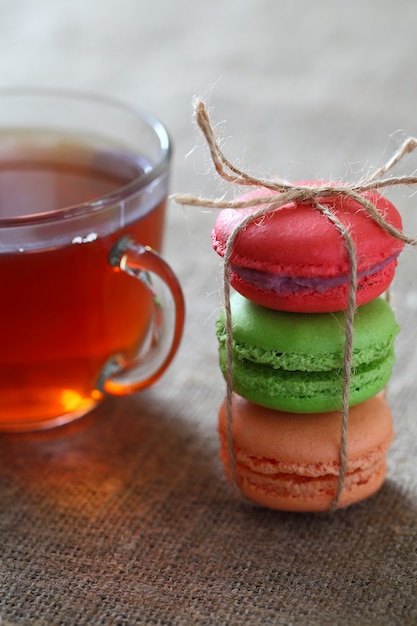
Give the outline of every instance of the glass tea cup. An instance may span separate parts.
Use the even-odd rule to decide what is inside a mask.
[[[184,321],[184,303],[181,287],[172,270],[159,254],[163,237],[171,155],[170,139],[164,126],[153,116],[105,98],[56,91],[0,89],[0,431],[16,432],[49,428],[72,421],[93,409],[107,394],[122,395],[133,393],[157,381],[171,362],[179,345]]]

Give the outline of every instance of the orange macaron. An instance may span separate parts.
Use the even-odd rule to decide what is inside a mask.
[[[234,393],[232,399],[232,425],[235,477],[243,495],[257,504],[274,509],[290,511],[318,512],[328,510],[334,501],[340,475],[341,419],[340,412],[297,414],[273,410],[255,404]],[[339,507],[348,506],[371,496],[382,486],[386,473],[386,454],[393,437],[392,415],[384,398],[381,394],[351,408],[349,413],[347,439],[347,465],[343,488],[338,503]],[[227,477],[231,480],[231,463],[229,454],[226,404],[222,403],[219,413],[220,456],[223,462]]]

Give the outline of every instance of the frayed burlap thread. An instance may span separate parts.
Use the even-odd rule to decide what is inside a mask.
[[[220,209],[230,208],[234,209],[255,208],[254,212],[244,218],[234,229],[227,240],[224,258],[223,285],[223,295],[225,303],[227,364],[225,374],[226,388],[227,439],[230,470],[232,482],[242,496],[236,470],[236,458],[233,440],[233,419],[232,404],[233,382],[232,331],[232,317],[230,301],[231,288],[230,280],[231,257],[236,239],[249,223],[257,221],[267,214],[290,202],[309,202],[314,210],[320,211],[324,218],[330,221],[338,231],[343,239],[350,263],[350,274],[348,295],[345,312],[345,342],[342,374],[343,378],[340,449],[340,467],[337,488],[329,511],[337,510],[343,489],[347,468],[347,434],[349,411],[349,393],[352,365],[354,330],[353,323],[356,309],[357,265],[355,245],[347,227],[341,222],[325,202],[326,197],[340,195],[358,202],[381,228],[393,237],[409,245],[417,246],[417,239],[404,234],[386,221],[377,210],[373,203],[362,195],[364,191],[375,191],[399,185],[417,185],[417,176],[383,177],[409,153],[413,152],[417,147],[417,139],[412,137],[407,139],[386,163],[371,175],[354,184],[342,185],[326,183],[314,187],[293,184],[284,180],[258,178],[245,173],[228,160],[221,150],[217,140],[204,102],[197,98],[194,103],[195,119],[206,140],[215,169],[222,179],[232,184],[248,187],[262,187],[277,192],[273,195],[242,200],[232,200],[201,198],[187,194],[175,194],[171,197],[179,204],[184,205]]]

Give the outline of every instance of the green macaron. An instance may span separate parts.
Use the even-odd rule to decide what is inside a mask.
[[[310,413],[336,410],[342,408],[343,378],[343,365],[345,342],[345,313],[290,313],[264,308],[235,293],[231,299],[232,335],[232,374],[234,390],[243,397],[262,406],[291,412]],[[394,362],[394,341],[399,329],[390,306],[384,299],[378,298],[358,308],[354,320],[354,339],[349,404],[353,406],[379,393],[389,380]],[[226,319],[224,310],[217,322],[217,335],[219,343],[219,357],[221,370],[225,375],[227,366],[226,331]]]

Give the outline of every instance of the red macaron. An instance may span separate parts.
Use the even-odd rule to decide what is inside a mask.
[[[230,281],[232,286],[245,297],[265,307],[278,310],[310,313],[346,310],[351,272],[351,263],[344,238],[335,226],[309,201],[287,203],[247,225],[237,236],[231,253]],[[318,197],[317,201],[327,207],[347,229],[355,245],[357,264],[357,305],[365,304],[383,293],[392,281],[397,263],[397,258],[405,244],[379,226],[360,203],[344,194],[336,193],[334,196]],[[212,234],[213,249],[221,256],[225,255],[228,238],[243,219],[262,208],[258,206],[254,208],[236,209],[223,209],[218,216]],[[401,216],[392,203],[377,192],[363,192],[363,197],[371,202],[386,222],[398,230],[402,229]],[[276,195],[274,191],[263,187],[243,195],[239,200]],[[303,185],[313,186],[319,183],[303,181]]]

